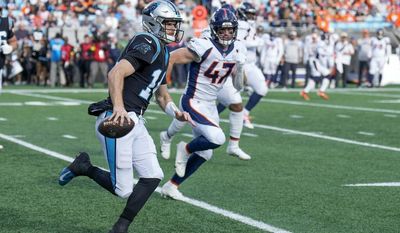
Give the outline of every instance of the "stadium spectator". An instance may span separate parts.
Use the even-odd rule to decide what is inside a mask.
[[[64,40],[65,42],[61,49],[62,53],[62,64],[64,71],[66,79],[66,86],[72,86],[74,82],[74,49],[72,45],[68,43],[68,37],[65,37]]]
[[[351,58],[354,53],[354,49],[352,44],[348,41],[348,37],[347,33],[343,32],[340,37],[340,40],[336,43],[335,47],[335,51],[336,59],[335,58],[336,66],[336,86],[339,86],[339,81],[341,78],[342,82],[342,87],[346,87],[347,82],[350,69]]]
[[[103,81],[104,86],[107,86],[107,78],[108,66],[107,62],[109,55],[108,47],[107,46],[107,42],[103,35],[96,37],[92,46],[93,55],[93,59],[90,65],[90,74],[88,82],[88,87],[93,88],[94,86],[95,81],[99,73],[100,72],[102,83]]]
[[[51,63],[50,68],[50,83],[51,87],[55,87],[56,85],[57,84],[61,86],[65,86],[66,85],[66,81],[64,72],[62,64],[62,53],[61,49],[64,44],[64,40],[61,38],[61,34],[57,33],[55,37],[56,38],[51,39],[49,43],[50,43],[50,50],[51,54],[50,59]]]
[[[369,59],[368,55],[370,50],[371,50],[371,39],[370,39],[368,30],[364,29],[362,33],[362,38],[359,39],[357,43],[358,61],[358,82],[357,86],[359,87],[362,85],[363,81],[363,76],[368,73],[369,67]]]
[[[293,72],[292,73],[292,80],[291,87],[293,88],[295,87],[296,75],[296,70],[298,65],[302,60],[303,47],[302,42],[298,40],[296,31],[291,31],[288,36],[288,40],[285,41],[284,46],[284,70],[281,82],[282,87],[286,87],[287,83],[286,83],[289,77],[289,71]]]
[[[80,79],[80,87],[84,88],[87,83],[88,83],[90,72],[90,67],[92,60],[93,56],[92,45],[92,39],[89,35],[85,35],[84,38],[84,42],[80,44],[80,57],[79,61]]]

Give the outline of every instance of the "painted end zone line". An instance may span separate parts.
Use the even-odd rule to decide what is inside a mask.
[[[274,233],[290,233],[290,232],[273,226],[260,221],[258,221],[242,215],[226,210],[220,208],[209,204],[205,202],[185,197],[182,201],[192,205],[209,211],[226,217],[230,219],[235,220],[250,226],[266,231]],[[20,145],[25,147],[45,154],[71,163],[74,159],[68,156],[43,148],[21,140],[10,136],[6,135],[0,133],[0,138]],[[160,193],[161,189],[159,186],[156,190],[156,192]],[[101,168],[107,171],[109,171],[105,169]],[[137,181],[135,179],[135,184]]]

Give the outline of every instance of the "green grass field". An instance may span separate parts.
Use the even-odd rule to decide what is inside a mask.
[[[252,160],[246,162],[227,155],[225,145],[215,151],[213,159],[201,167],[196,174],[182,184],[180,189],[190,201],[186,202],[165,199],[155,192],[135,221],[129,232],[160,233],[268,232],[363,233],[400,232],[400,93],[400,89],[358,90],[354,89],[330,92],[330,101],[323,101],[313,94],[310,102],[303,101],[296,92],[271,91],[252,112],[256,126],[254,130],[245,129],[241,141],[241,147],[252,156]],[[59,171],[70,162],[52,156],[67,156],[73,158],[78,151],[86,151],[90,154],[94,164],[108,168],[94,133],[95,118],[86,114],[88,104],[106,97],[106,91],[102,89],[85,90],[69,89],[20,89],[7,87],[0,96],[0,145],[4,146],[0,153],[0,233],[52,233],[56,232],[75,233],[94,233],[107,232],[118,217],[126,201],[112,196],[87,178],[79,178],[62,188],[57,182]],[[171,119],[155,105],[151,105],[147,114],[147,127],[158,147],[159,132],[168,126]],[[172,176],[174,169],[174,159],[164,160],[158,157],[165,174],[162,185]],[[174,139],[174,143],[191,140],[187,135],[192,131],[186,126],[182,134]],[[228,110],[221,115],[221,125],[228,134]],[[348,184],[375,184],[381,186],[344,186]],[[173,97],[177,102],[179,95],[175,93]]]

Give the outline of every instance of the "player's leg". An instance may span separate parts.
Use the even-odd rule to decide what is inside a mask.
[[[189,158],[186,166],[185,175],[182,177],[175,173],[169,181],[165,183],[162,187],[161,194],[164,197],[169,197],[176,200],[183,200],[183,195],[178,189],[180,185],[196,171],[197,171],[200,166],[205,162],[211,158],[213,153],[212,149],[207,150],[201,151],[192,154]],[[193,130],[193,134],[195,138],[200,137],[202,132]]]
[[[111,232],[127,232],[129,226],[148,200],[164,176],[157,159],[156,149],[152,139],[144,125],[142,120],[139,120],[139,123],[135,125],[136,130],[134,139],[132,145],[132,150],[124,151],[127,153],[133,152],[129,155],[131,158],[131,162],[130,167],[134,167],[139,177],[137,184],[133,188],[130,194],[125,207],[118,220],[114,225]]]
[[[370,88],[371,87],[373,87],[375,83],[374,82],[374,78],[377,72],[379,72],[378,69],[378,64],[377,59],[373,58],[370,63],[369,71],[368,76],[368,80]]]
[[[309,93],[315,88],[316,84],[316,80],[318,80],[321,75],[321,74],[318,68],[319,68],[318,64],[316,60],[316,59],[311,58],[309,61],[310,69],[310,76],[304,89],[300,92],[300,96],[302,96],[304,100],[308,101],[310,100]]]
[[[250,96],[248,101],[245,106],[244,110],[244,126],[248,128],[253,129],[254,127],[251,122],[250,117],[250,113],[251,111],[260,101],[267,93],[268,92],[268,88],[266,84],[265,85],[265,80],[264,76],[259,68],[254,65],[247,65],[245,69],[245,73],[247,78],[247,82],[250,87],[254,90],[253,94]]]
[[[218,93],[218,97],[219,105],[225,106],[229,106],[230,112],[229,116],[230,130],[230,136],[229,143],[227,149],[227,153],[238,157],[244,160],[248,160],[252,158],[249,155],[242,150],[241,150],[239,146],[239,142],[243,127],[243,110],[242,99],[239,91],[236,90],[233,86],[231,79],[229,78],[223,86],[223,87]],[[218,113],[220,112],[217,105]]]
[[[191,117],[198,125],[192,129],[199,136],[195,137],[192,141],[188,143],[180,142],[177,146],[177,153],[175,163],[175,169],[177,174],[181,177],[185,176],[185,171],[188,159],[190,155],[196,152],[205,150],[218,148],[220,146],[225,142],[225,136],[222,130],[219,126],[219,118],[215,103],[211,103],[209,102],[196,100],[183,96],[181,101],[183,110],[189,113]]]

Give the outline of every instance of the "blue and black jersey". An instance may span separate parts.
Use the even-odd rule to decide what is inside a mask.
[[[124,78],[123,99],[125,108],[128,112],[132,111],[138,114],[143,114],[147,108],[154,91],[157,90],[160,84],[166,84],[165,77],[169,59],[169,53],[165,45],[157,38],[151,34],[147,33],[139,33],[132,38],[121,54],[118,61],[125,59],[134,67],[135,71],[131,76]]]

